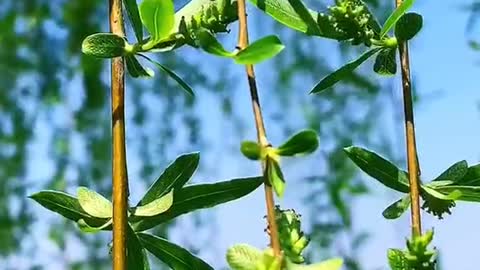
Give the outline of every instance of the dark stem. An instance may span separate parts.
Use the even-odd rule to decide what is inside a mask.
[[[400,62],[401,66],[404,108],[406,134],[407,154],[410,189],[411,207],[411,215],[412,235],[417,236],[421,235],[420,195],[420,183],[419,179],[420,171],[416,146],[415,133],[414,118],[410,70],[408,43],[402,40],[399,44]],[[396,0],[396,6],[398,7],[402,2],[402,0]]]
[[[258,141],[261,146],[266,147],[269,145],[266,134],[257,88],[253,65],[246,65],[246,71],[250,92],[252,105],[256,127]],[[277,225],[275,219],[275,206],[272,186],[268,182],[265,172],[266,172],[266,165],[264,161],[262,163],[262,169],[265,181],[264,186],[267,211],[267,216],[270,239],[270,244],[274,252],[275,256],[279,257],[281,254]],[[248,30],[245,0],[238,0],[239,33],[238,42],[238,49],[245,49],[248,45]]]
[[[125,88],[124,81],[125,79],[124,60],[120,57],[112,59],[111,68],[111,92],[112,126],[112,134],[113,138],[112,153],[113,211],[113,270],[127,270],[126,257],[126,242],[128,199],[128,183],[126,163],[125,136],[124,89]],[[125,35],[124,30],[121,0],[109,0],[110,14],[110,24],[111,32],[122,37]]]

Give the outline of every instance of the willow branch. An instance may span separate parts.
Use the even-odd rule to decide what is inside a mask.
[[[125,136],[124,90],[125,90],[124,60],[120,57],[112,59],[111,66],[111,99],[112,121],[112,132],[113,140],[112,155],[113,213],[113,270],[127,270],[126,257],[126,244],[128,196],[128,183],[126,163]],[[112,33],[121,36],[125,35],[124,30],[121,0],[109,0],[110,14],[110,29]]]
[[[246,72],[250,91],[252,107],[256,126],[258,143],[263,147],[267,147],[269,145],[266,134],[258,93],[254,70],[253,65],[246,65]],[[267,217],[270,239],[270,244],[274,252],[275,256],[280,256],[281,254],[277,225],[275,219],[275,206],[272,186],[267,182],[266,171],[266,163],[262,160],[262,169],[265,181],[264,186],[267,211]],[[248,39],[248,30],[245,0],[238,0],[239,33],[238,40],[238,49],[243,49],[247,47],[249,42]]]
[[[411,215],[412,235],[416,236],[421,235],[421,225],[420,202],[420,181],[419,179],[420,171],[416,146],[415,131],[412,93],[411,84],[408,42],[402,40],[399,44],[400,62],[401,66],[402,82],[404,106],[406,136],[407,154],[410,189],[411,209]],[[396,6],[398,7],[402,2],[402,0],[396,0]]]

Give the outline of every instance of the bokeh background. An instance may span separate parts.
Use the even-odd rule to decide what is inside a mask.
[[[108,31],[107,0],[2,0],[0,4],[0,269],[10,270],[59,269],[110,269],[107,243],[111,241],[111,234],[81,235],[73,224],[46,210],[27,198],[29,194],[44,189],[58,189],[73,193],[78,185],[88,186],[110,197],[111,166],[109,98],[109,62],[81,55],[80,45],[84,37],[95,32]],[[301,128],[313,128],[320,133],[321,147],[314,155],[301,159],[285,160],[283,164],[288,186],[286,197],[280,202],[284,208],[294,208],[302,214],[306,228],[312,237],[308,258],[315,260],[335,256],[344,257],[349,270],[387,270],[386,248],[402,248],[410,231],[408,213],[394,221],[385,220],[380,212],[398,196],[357,170],[341,150],[354,143],[374,150],[405,167],[403,111],[399,77],[381,78],[372,73],[371,61],[344,82],[318,96],[306,94],[319,79],[361,53],[362,48],[352,49],[332,41],[305,37],[276,23],[267,16],[249,7],[249,18],[252,40],[274,32],[288,47],[279,56],[256,67],[269,140],[275,144]],[[201,150],[201,162],[193,182],[206,182],[259,174],[259,164],[244,159],[239,152],[240,140],[256,138],[245,76],[241,67],[190,48],[183,48],[175,52],[158,55],[158,60],[173,69],[194,87],[197,98],[191,99],[173,82],[160,72],[151,80],[127,80],[127,147],[132,201],[138,200],[145,189],[178,154]],[[417,1],[413,9],[424,16],[424,28],[411,45],[418,147],[423,180],[431,179],[456,161],[465,159],[471,164],[478,163],[480,151],[480,125],[478,80],[480,55],[472,41],[480,41],[475,22],[480,3],[469,0],[451,1]],[[156,234],[170,237],[175,242],[186,246],[218,269],[226,269],[225,252],[231,244],[243,242],[262,247],[266,246],[263,193],[260,189],[243,199],[226,205],[184,216],[155,230]],[[478,270],[479,217],[480,205],[461,203],[441,222],[424,214],[424,229],[435,227],[435,246],[440,250],[442,270]],[[392,9],[393,1],[368,0],[372,10],[383,21]],[[237,25],[233,24],[231,33],[222,37],[225,46],[231,48],[235,46]],[[313,9],[322,10],[331,2],[323,1],[306,1]],[[162,264],[152,258],[156,269],[163,269]],[[178,9],[187,1],[175,1]]]

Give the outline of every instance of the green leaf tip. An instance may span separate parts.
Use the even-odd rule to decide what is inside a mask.
[[[268,156],[267,155],[266,162],[266,175],[268,182],[273,188],[278,197],[281,198],[283,197],[285,190],[286,183],[284,178],[283,173],[278,162],[274,159]]]
[[[287,156],[304,155],[309,154],[313,152],[318,148],[319,144],[318,137],[317,133],[313,130],[304,130],[297,133],[288,139],[287,141],[277,148],[276,153],[281,156]]]
[[[263,255],[262,251],[254,247],[247,244],[237,244],[227,249],[226,259],[229,266],[234,270],[245,270],[258,269],[258,266],[263,263]]]
[[[93,56],[99,58],[110,58],[119,57],[124,55],[133,49],[133,47],[127,43],[124,38],[114,34],[110,33],[97,33],[86,37],[82,43],[82,52],[87,55]]]
[[[134,215],[137,216],[153,216],[158,215],[165,212],[172,206],[173,202],[173,197],[174,191],[173,189],[165,195],[159,198],[154,200],[151,202],[141,206],[136,207],[134,211]]]
[[[318,83],[316,84],[310,92],[310,94],[317,94],[331,87],[346,77],[351,75],[354,71],[357,68],[367,60],[381,50],[381,48],[375,48],[368,51],[363,54],[357,59],[348,63],[325,77]]]
[[[382,213],[383,216],[387,219],[396,219],[400,217],[410,206],[411,201],[409,195],[406,196],[393,203],[385,209]]]
[[[240,51],[235,55],[234,54],[234,59],[237,64],[250,65],[257,64],[266,60],[272,58],[282,51],[285,47],[277,36],[271,35],[257,40],[248,46],[244,49]]]

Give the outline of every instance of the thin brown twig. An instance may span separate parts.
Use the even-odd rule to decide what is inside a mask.
[[[113,270],[127,270],[126,258],[127,254],[126,249],[127,216],[128,200],[128,183],[126,163],[125,136],[124,94],[125,88],[124,61],[122,57],[112,58],[111,67],[111,94],[112,126],[112,134],[113,138],[112,155],[113,213]],[[121,36],[125,36],[124,29],[121,0],[109,0],[110,14],[110,29],[112,33]]]
[[[252,105],[256,127],[257,133],[257,138],[259,143],[262,147],[266,147],[269,145],[266,134],[258,93],[254,70],[253,65],[246,65],[246,71],[250,92]],[[267,211],[267,217],[270,239],[270,244],[274,252],[274,255],[278,257],[281,255],[280,243],[279,242],[278,230],[275,218],[275,206],[272,186],[267,182],[267,178],[265,177],[266,167],[265,162],[262,162],[262,169],[265,180],[264,186]],[[249,42],[248,39],[248,30],[245,0],[238,0],[239,33],[238,40],[238,49],[243,49],[247,47]]]
[[[408,43],[404,41],[399,42],[399,48],[401,68],[404,106],[407,152],[408,168],[410,188],[411,212],[412,236],[417,236],[421,235],[420,193],[419,166],[416,144],[413,105],[410,71]],[[402,0],[396,0],[396,6],[398,7],[402,2]]]

